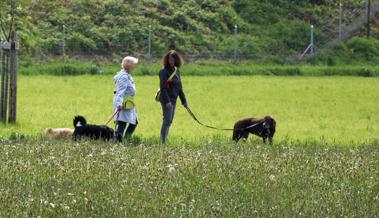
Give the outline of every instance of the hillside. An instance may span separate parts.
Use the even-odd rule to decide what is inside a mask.
[[[160,56],[169,48],[174,48],[188,55],[222,58],[231,57],[233,52],[233,40],[234,26],[238,25],[238,53],[240,57],[264,61],[285,61],[302,52],[309,45],[309,30],[310,24],[315,25],[315,33],[316,43],[320,48],[337,35],[338,27],[338,4],[332,0],[308,0],[304,1],[288,0],[166,0],[159,1],[151,0],[130,0],[126,1],[114,0],[97,1],[77,0],[64,1],[36,0],[27,1],[18,1],[16,23],[24,54],[35,56],[58,55],[62,53],[62,39],[63,25],[65,25],[65,48],[67,54],[72,55],[90,56],[95,55],[107,57],[126,53],[142,56],[147,54],[147,41],[150,25],[152,33],[152,50],[153,56]],[[359,0],[342,0],[344,7],[344,26],[364,12],[364,4]],[[6,26],[8,13],[4,7],[1,13],[2,26]],[[355,35],[364,34],[364,28],[356,30]],[[373,34],[377,35],[377,28],[373,27]],[[10,0],[4,0],[9,5]]]

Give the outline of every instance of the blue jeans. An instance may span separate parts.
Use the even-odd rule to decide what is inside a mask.
[[[116,137],[119,142],[122,142],[123,138],[129,139],[135,130],[138,124],[138,120],[136,124],[131,124],[130,122],[126,130],[126,132],[125,130],[127,123],[122,121],[117,121],[116,132]],[[124,130],[125,131],[125,137],[124,134]]]
[[[163,115],[163,120],[161,130],[161,135],[160,135],[162,143],[166,143],[169,131],[169,129],[172,123],[174,117],[175,109],[175,103],[171,103],[168,107],[167,104],[166,104],[161,103]]]

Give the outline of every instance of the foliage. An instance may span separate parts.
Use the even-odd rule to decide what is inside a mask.
[[[358,65],[362,64],[362,60],[364,60],[363,63],[367,64],[376,65],[379,61],[379,41],[375,39],[368,39],[364,37],[353,37],[353,38],[344,42],[337,44],[335,48],[326,50],[319,53],[311,62],[316,63],[320,63],[330,65],[344,65],[349,64]]]
[[[200,1],[196,0],[180,1],[173,0],[157,1],[146,0],[140,1],[122,1],[118,0],[100,1],[90,1],[80,0],[64,1],[36,0],[18,2],[17,11],[17,26],[22,46],[25,50],[24,55],[43,56],[60,54],[63,26],[65,24],[65,35],[66,53],[70,55],[97,55],[106,57],[129,54],[143,57],[147,52],[147,38],[150,24],[152,33],[152,50],[154,56],[160,56],[170,48],[174,48],[186,54],[195,55],[212,55],[230,58],[233,50],[233,38],[234,26],[238,25],[239,41],[238,54],[242,57],[251,58],[265,62],[289,63],[306,48],[309,43],[309,24],[315,24],[317,43],[322,44],[331,37],[330,33],[322,31],[323,27],[332,22],[338,23],[337,11],[339,5],[333,0],[319,1],[310,0],[304,1],[267,0],[263,1],[251,0],[212,0]],[[359,0],[343,0],[342,3],[351,10],[361,10],[364,5]],[[5,8],[0,14],[0,20],[5,22],[8,12]],[[10,0],[5,1],[10,5]]]

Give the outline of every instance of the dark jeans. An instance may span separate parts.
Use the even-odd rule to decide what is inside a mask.
[[[135,125],[130,123],[129,124],[126,130],[126,132],[125,130],[127,123],[122,121],[117,121],[116,132],[116,137],[119,142],[123,142],[122,141],[124,137],[127,139],[130,138],[133,133],[135,130],[138,124],[138,120],[137,123]],[[124,135],[124,130],[125,131],[125,137]]]
[[[160,136],[163,143],[166,143],[169,131],[170,126],[171,126],[174,116],[175,110],[175,103],[171,103],[168,107],[166,104],[161,103],[163,115],[163,120],[161,130],[161,134]]]

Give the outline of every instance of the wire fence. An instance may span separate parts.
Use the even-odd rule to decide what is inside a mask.
[[[339,6],[336,5],[335,9],[335,13],[340,15],[338,19],[324,19],[325,22],[320,24],[321,27],[319,29],[326,38],[320,42],[316,42],[315,48],[319,51],[332,48],[339,42],[346,39],[350,38],[355,35],[359,34],[360,30],[368,28],[368,24],[370,18],[368,14],[369,9],[372,16],[379,11],[379,1],[363,0],[359,6],[352,8],[347,5],[343,5],[338,3]]]
[[[316,53],[325,49],[332,48],[340,41],[352,37],[367,26],[367,15],[370,5],[370,13],[374,14],[379,11],[379,1],[364,0],[359,4],[353,5],[345,5],[341,4],[337,1],[328,17],[319,20],[318,23],[310,23],[309,28],[306,32],[304,40],[300,41],[298,47],[304,47],[298,50],[289,52],[285,45],[278,49],[273,49],[272,54],[261,54],[253,52],[246,52],[240,53],[239,50],[243,46],[238,40],[239,35],[237,25],[230,37],[235,37],[229,43],[233,50],[215,53],[211,52],[204,54],[184,54],[184,58],[189,62],[203,60],[219,60],[242,61],[246,60],[265,61],[278,54],[286,53],[286,62],[296,63],[304,57],[309,57]],[[146,27],[146,45],[141,48],[141,52],[133,52],[134,55],[145,61],[150,61],[159,60],[163,54],[156,51],[151,47],[154,42],[154,35],[151,26]],[[72,58],[79,57],[83,58],[97,56],[93,53],[87,52],[67,51],[66,37],[73,31],[68,25],[62,23],[62,33],[60,49],[57,49],[57,55],[61,55],[64,57],[68,57]],[[106,54],[101,55],[109,59],[115,58],[110,54],[108,58]],[[303,46],[304,42],[309,42],[309,46]],[[314,27],[312,31],[311,26]]]

